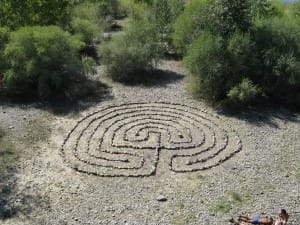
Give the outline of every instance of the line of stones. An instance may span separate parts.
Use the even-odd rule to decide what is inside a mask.
[[[80,124],[88,118],[102,111],[106,111],[117,107],[137,105],[149,105],[149,107],[154,107],[150,104],[169,104],[167,105],[186,107],[185,105],[174,103],[168,103],[161,102],[157,103],[130,103],[114,106],[110,106],[103,109],[95,112],[86,116],[79,121],[77,123],[74,127],[68,134],[63,143],[61,148],[62,156],[64,156],[64,152],[64,147],[71,135]],[[138,174],[134,175],[130,174],[126,175],[122,174],[121,175],[115,174],[109,174],[111,175],[103,174],[98,174],[100,173],[86,171],[79,168],[75,168],[71,165],[75,169],[81,172],[92,174],[99,176],[108,176],[115,177],[119,176],[138,177],[151,176],[155,172],[156,168],[159,158],[159,146],[155,152],[156,158],[154,167],[151,172],[152,173],[146,174]],[[236,150],[226,157],[220,160],[215,164],[210,166],[188,170],[180,170],[178,171],[173,169],[172,162],[174,158],[182,156],[178,154],[173,155],[170,162],[170,166],[171,170],[178,172],[196,171],[201,170],[208,169],[218,165],[230,158],[242,149],[242,145],[240,144],[237,150]],[[210,158],[213,158],[226,148],[225,144],[223,148],[222,148]],[[77,138],[77,143],[75,149],[78,147],[78,143],[84,131],[83,130]],[[129,153],[125,153],[113,152],[115,154],[122,154],[138,156],[139,155]],[[207,114],[206,111],[201,110],[194,107],[188,107],[201,112]],[[99,119],[99,117],[94,118],[84,130],[86,130],[90,124]],[[174,110],[178,110],[178,108],[165,107],[165,108]],[[188,156],[195,156],[201,153],[197,153]],[[215,123],[207,118],[202,118],[208,120],[214,124]],[[230,126],[231,131],[237,133],[231,128]],[[187,110],[181,110],[184,111],[191,113]],[[216,118],[220,119],[219,117],[215,115]],[[64,161],[66,162],[66,158],[64,157]],[[239,144],[241,139],[238,139]],[[197,114],[198,117],[202,117],[201,116]],[[202,160],[198,162],[204,162]],[[95,132],[97,129],[95,127]],[[101,124],[98,125],[101,126]],[[139,108],[141,107],[136,107]],[[125,109],[120,109],[123,110]]]

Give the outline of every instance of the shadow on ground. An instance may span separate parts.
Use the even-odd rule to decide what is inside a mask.
[[[182,80],[185,77],[181,74],[173,71],[167,70],[159,70],[159,69],[149,73],[141,73],[138,75],[134,75],[135,79],[131,79],[130,81],[119,81],[123,84],[129,86],[137,86],[141,85],[147,87],[165,87],[169,84]]]
[[[28,193],[27,189],[21,190],[17,190],[17,179],[14,174],[18,173],[12,169],[4,174],[0,174],[0,221],[9,219],[19,215],[25,216],[30,214],[33,210],[39,207],[49,208],[50,204],[48,198],[37,193]]]
[[[261,126],[268,125],[272,127],[277,128],[279,127],[276,121],[277,119],[294,122],[299,121],[299,110],[290,108],[280,105],[269,103],[263,103],[265,104],[260,104],[254,107],[243,109],[235,110],[237,111],[231,110],[219,111],[220,114],[223,114],[227,116],[238,118],[238,119],[246,121],[257,126]]]
[[[111,94],[111,88],[107,85],[98,81],[86,80],[84,84],[77,82],[69,86],[68,89],[61,93],[51,96],[51,98],[47,100],[41,100],[36,97],[31,93],[24,94],[10,95],[0,95],[0,106],[17,106],[22,108],[26,108],[31,107],[39,109],[46,110],[58,115],[65,115],[71,113],[78,113],[91,107],[105,100],[113,99],[113,96]]]

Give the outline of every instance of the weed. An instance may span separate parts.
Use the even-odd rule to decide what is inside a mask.
[[[241,205],[241,204],[243,201],[243,199],[240,194],[234,191],[230,191],[229,194],[230,198],[228,199],[222,199],[218,201],[213,205],[211,206],[209,210],[214,212],[229,213],[232,207],[232,206],[237,205]]]
[[[300,179],[300,161],[298,161],[298,168],[296,168],[296,173],[295,174],[296,178]]]
[[[231,209],[231,205],[229,201],[223,199],[223,200],[218,201],[216,204],[211,207],[210,206],[210,211],[217,212],[225,213],[229,213]]]
[[[172,222],[171,224],[176,225],[183,225],[190,224],[194,223],[197,219],[197,217],[195,213],[195,212],[190,211],[185,214],[183,214],[177,215],[173,217]]]
[[[18,158],[19,156],[18,152],[15,146],[9,139],[6,135],[6,133],[3,128],[0,128],[0,175],[10,168]]]
[[[242,198],[241,198],[240,194],[237,193],[237,192],[231,191],[233,192],[230,192],[231,197],[234,202],[238,202],[241,203],[242,202]]]

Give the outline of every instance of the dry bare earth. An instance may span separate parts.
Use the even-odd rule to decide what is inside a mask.
[[[299,115],[286,110],[277,108],[261,109],[233,116],[218,113],[203,103],[193,100],[185,91],[185,73],[179,61],[164,61],[160,67],[168,73],[156,83],[134,86],[127,86],[113,82],[104,76],[101,67],[97,77],[111,88],[111,97],[72,113],[60,114],[52,113],[48,107],[28,105],[24,108],[16,105],[1,105],[0,110],[0,125],[5,128],[12,126],[10,134],[18,146],[28,157],[24,156],[9,180],[10,187],[8,207],[14,208],[16,213],[12,218],[0,220],[0,224],[11,225],[31,224],[167,224],[184,224],[217,225],[228,224],[229,216],[244,213],[259,215],[266,213],[274,215],[278,208],[284,207],[291,215],[291,225],[298,225],[300,220],[300,156],[299,152],[300,140],[300,130]],[[28,145],[28,139],[21,136],[32,129],[32,134],[37,135],[47,131],[45,135],[36,140],[29,139],[33,145]]]

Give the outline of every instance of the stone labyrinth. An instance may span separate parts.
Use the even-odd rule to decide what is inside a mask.
[[[242,146],[238,134],[227,124],[217,116],[209,114],[205,111],[196,108],[178,104],[170,103],[129,103],[127,104],[107,106],[82,118],[68,134],[62,145],[61,152],[65,162],[77,171],[100,176],[111,177],[123,176],[132,177],[142,177],[155,175],[158,163],[162,160],[167,163],[171,171],[176,172],[186,172],[206,170],[219,165],[233,156],[241,150]]]

